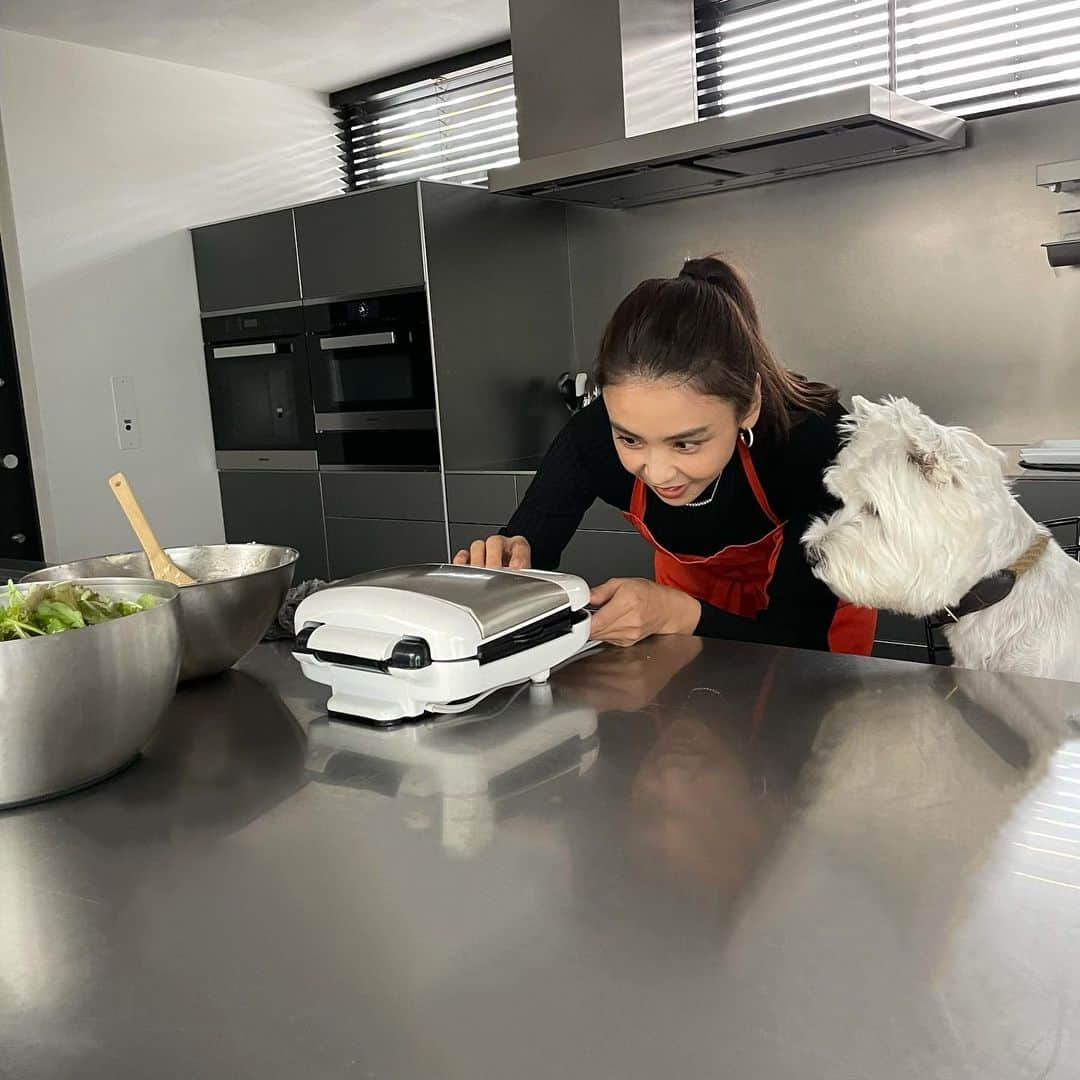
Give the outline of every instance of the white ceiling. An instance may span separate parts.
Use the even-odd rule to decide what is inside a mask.
[[[0,28],[323,91],[331,91],[429,61],[509,37],[508,0],[205,0],[0,0]]]

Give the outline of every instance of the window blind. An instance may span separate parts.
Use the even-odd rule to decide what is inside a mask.
[[[1080,95],[1080,0],[698,0],[696,11],[696,49],[699,116],[704,117],[735,114],[867,83],[890,85],[892,52],[895,48],[895,81],[899,92],[963,116],[1028,106]]]
[[[898,92],[961,115],[972,115],[1041,103],[1080,95],[1080,0],[908,0],[897,5]]]
[[[415,71],[393,79],[331,95],[338,117],[344,178],[349,189],[361,189],[413,179],[428,179],[483,186],[489,169],[518,162],[516,112],[511,56],[508,46],[461,58],[461,63],[446,62],[430,74]]]

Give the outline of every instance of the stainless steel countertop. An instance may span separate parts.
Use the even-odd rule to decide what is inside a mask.
[[[282,647],[261,647],[241,670],[184,690],[143,759],[112,781],[66,799],[0,815],[0,1076],[5,1080],[275,1078],[737,1078],[741,1080],[1072,1080],[1080,1071],[1080,686],[677,638],[589,656],[557,673],[551,687],[500,696],[479,723],[376,734],[322,718],[324,689],[305,681]]]

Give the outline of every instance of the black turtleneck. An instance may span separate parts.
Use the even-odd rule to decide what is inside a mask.
[[[769,590],[769,605],[755,618],[738,617],[703,603],[698,635],[825,650],[837,600],[826,586],[812,576],[799,540],[812,518],[832,512],[838,504],[823,488],[822,473],[835,457],[841,441],[836,427],[844,411],[838,404],[825,415],[793,414],[791,433],[786,440],[758,432],[750,455],[773,512],[785,523],[784,543]],[[619,461],[602,398],[575,415],[555,439],[522,502],[503,531],[505,535],[524,535],[531,543],[534,567],[555,570],[566,546],[595,498],[624,511],[629,509],[634,480]],[[656,541],[671,552],[682,555],[710,555],[725,547],[755,542],[773,528],[758,506],[737,454],[722,473],[712,502],[702,507],[670,507],[649,490],[644,518]]]

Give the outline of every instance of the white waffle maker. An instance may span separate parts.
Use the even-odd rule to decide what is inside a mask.
[[[307,597],[297,608],[295,656],[309,679],[331,686],[330,712],[386,724],[430,713],[456,713],[470,708],[496,689],[526,681],[545,682],[551,670],[588,646],[590,586],[577,576],[532,570],[516,571],[433,564],[396,568],[362,575]]]

